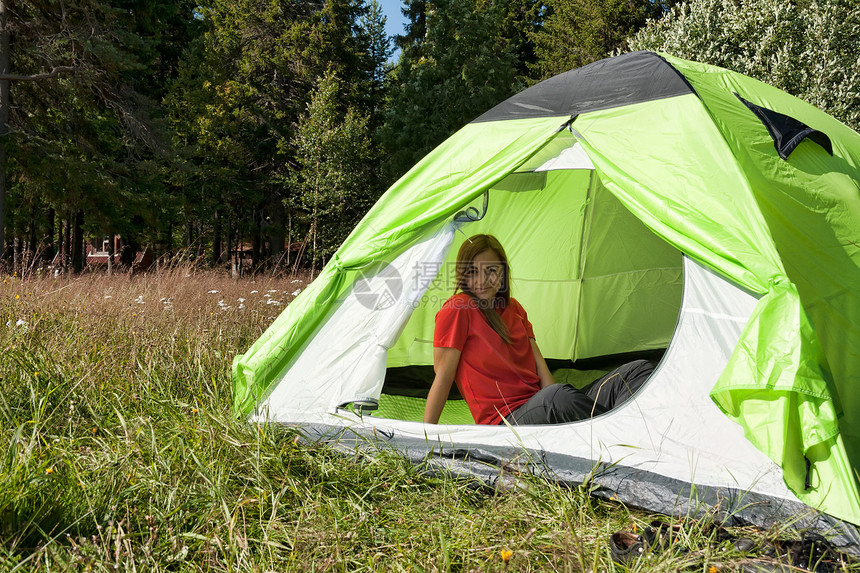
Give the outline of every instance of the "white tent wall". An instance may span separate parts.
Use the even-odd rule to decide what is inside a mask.
[[[387,352],[397,339],[404,325],[433,277],[421,272],[427,265],[441,260],[450,248],[456,225],[447,223],[402,253],[389,264],[383,262],[365,270],[346,295],[337,301],[328,317],[297,354],[297,358],[278,376],[271,392],[258,409],[275,420],[292,421],[298,414],[321,414],[334,412],[338,406],[351,402],[358,403],[378,401],[385,375]]]

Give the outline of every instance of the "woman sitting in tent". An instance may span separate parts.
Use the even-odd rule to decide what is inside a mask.
[[[437,423],[454,380],[465,399],[477,424],[502,424],[503,420],[513,425],[566,423],[584,419],[607,411],[631,397],[653,371],[654,363],[640,360],[625,364],[580,390],[568,384],[556,384],[535,340],[532,327],[522,306],[510,296],[509,272],[506,254],[498,240],[490,235],[476,235],[465,241],[458,252],[456,274],[457,293],[447,300],[437,315],[434,336],[434,361],[435,377],[427,398],[424,416],[424,423]]]

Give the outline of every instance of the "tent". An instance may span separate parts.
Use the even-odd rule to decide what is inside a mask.
[[[233,366],[235,410],[255,420],[301,426],[308,435],[353,447],[390,446],[427,465],[498,480],[517,472],[539,473],[574,483],[592,479],[599,493],[653,511],[685,513],[717,510],[733,521],[767,525],[786,518],[827,531],[840,545],[857,547],[860,501],[855,470],[860,460],[860,266],[860,135],[818,109],[759,81],[723,69],[646,51],[613,57],[548,79],[504,101],[455,133],[392,186],[363,219],[318,276]],[[476,426],[453,394],[438,425],[423,425],[420,414],[432,374],[433,315],[452,292],[453,259],[464,237],[483,232],[498,235],[511,260],[512,292],[529,313],[541,349],[560,380],[576,384],[630,357],[653,356],[658,368],[634,399],[599,417],[561,426]]]

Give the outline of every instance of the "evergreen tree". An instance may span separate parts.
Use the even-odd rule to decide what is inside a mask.
[[[383,14],[381,6],[377,0],[371,0],[366,14],[362,16],[360,21],[361,37],[370,61],[369,72],[369,87],[367,95],[371,129],[375,129],[381,122],[381,116],[384,110],[387,78],[389,70],[388,60],[392,53],[392,45],[391,38],[385,33],[386,18]]]
[[[143,81],[156,53],[163,22],[156,16],[146,19],[137,9],[148,4],[143,0],[114,1],[86,0],[70,4],[43,0],[21,1],[13,3],[5,2],[6,14],[3,30],[8,36],[9,71],[14,71],[10,106],[8,100],[0,103],[8,112],[9,137],[3,143],[9,163],[0,166],[9,183],[9,216],[6,227],[18,236],[39,234],[39,240],[52,241],[53,216],[87,226],[91,232],[105,232],[146,213],[161,189],[160,176],[155,174],[168,160],[164,152],[168,141],[157,117],[156,86]],[[179,9],[180,2],[163,2],[159,10]],[[82,239],[82,230],[75,224],[77,239]],[[140,26],[148,20],[149,32]]]
[[[334,72],[329,72],[320,79],[304,114],[300,120],[295,140],[296,158],[299,169],[293,172],[293,180],[301,195],[300,202],[310,215],[311,224],[310,235],[312,272],[332,254],[376,199],[373,153],[368,130],[368,117],[351,108],[341,113],[338,104],[338,94],[343,87]]]
[[[510,41],[499,33],[505,22],[507,4],[503,2],[484,3],[473,0],[440,0],[424,4],[425,11],[418,11],[420,4],[412,1],[409,5],[415,19],[407,28],[408,35],[400,38],[402,52],[392,79],[389,108],[379,136],[387,156],[384,166],[387,181],[391,182],[401,175],[429,151],[466,123],[517,91],[522,85],[518,80],[518,58]],[[422,37],[417,32],[423,24],[426,30]],[[414,43],[405,45],[406,38]]]
[[[297,125],[315,85],[315,79],[330,71],[340,77],[340,89],[333,95],[338,109],[354,108],[358,114],[369,115],[378,104],[371,97],[385,53],[384,38],[378,38],[378,11],[374,16],[363,3],[355,0],[331,0],[320,6],[283,0],[212,0],[197,10],[207,29],[200,41],[189,51],[178,80],[173,85],[167,101],[176,133],[176,144],[185,150],[187,170],[177,176],[184,190],[183,216],[198,222],[198,233],[209,227],[214,261],[223,260],[223,251],[251,239],[253,263],[280,259],[285,241],[305,231],[296,227],[307,224],[302,191],[293,172],[302,169],[295,146]]]
[[[206,30],[186,53],[178,74],[165,101],[175,135],[174,144],[183,152],[185,168],[176,172],[174,179],[182,197],[182,213],[186,223],[186,242],[192,244],[205,239],[211,246],[212,262],[224,262],[242,239],[251,239],[255,247],[252,256],[256,261],[262,257],[263,227],[269,228],[270,254],[278,257],[283,247],[283,233],[278,208],[285,191],[278,181],[288,172],[287,159],[280,157],[280,150],[291,137],[292,124],[298,116],[303,96],[309,85],[301,70],[302,54],[312,9],[307,5],[259,0],[215,0],[196,8]]]
[[[426,22],[427,0],[403,0],[404,5],[401,9],[402,14],[406,17],[405,34],[396,36],[394,40],[396,47],[402,50],[412,47],[423,41],[426,33]]]
[[[650,19],[660,18],[675,0],[547,0],[549,12],[540,30],[533,34],[537,62],[531,67],[541,80],[604,58],[619,47],[627,37],[641,27]]]

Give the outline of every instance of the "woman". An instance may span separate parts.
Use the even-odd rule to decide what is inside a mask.
[[[653,363],[641,360],[624,365],[581,390],[566,384],[556,384],[536,343],[532,327],[522,306],[510,296],[509,268],[505,252],[498,240],[490,235],[475,235],[463,243],[457,257],[455,293],[437,314],[434,336],[434,361],[435,377],[427,398],[424,416],[424,423],[437,423],[451,387],[455,380],[477,424],[544,424],[576,421],[607,411],[632,396],[654,369]]]

